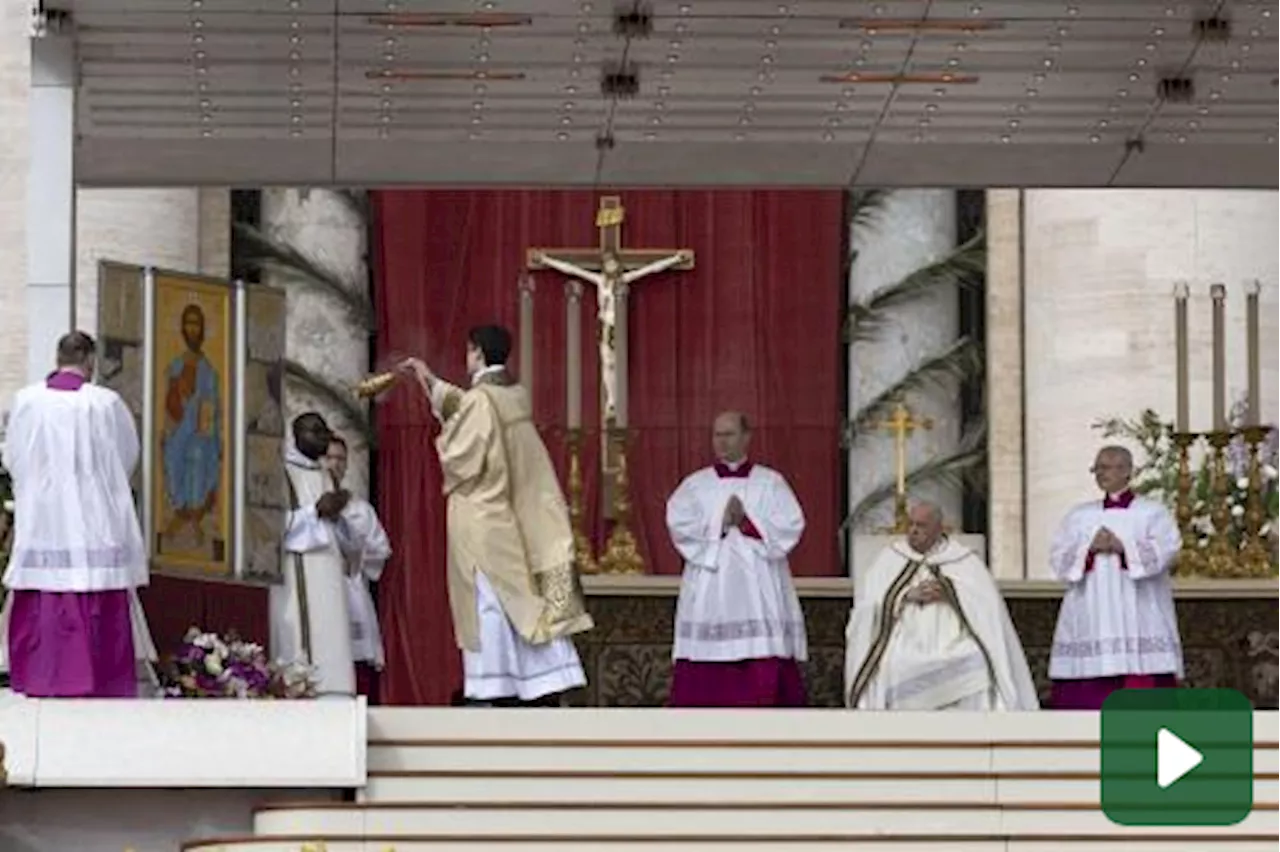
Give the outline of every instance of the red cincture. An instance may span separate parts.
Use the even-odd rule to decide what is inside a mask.
[[[738,526],[739,530],[744,536],[758,540],[762,540],[762,536],[759,531],[749,518],[745,517]]]

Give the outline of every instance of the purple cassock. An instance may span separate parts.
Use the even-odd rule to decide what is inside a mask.
[[[138,686],[128,591],[68,592],[13,590],[8,635],[10,686],[15,692],[31,697],[137,698]],[[51,374],[45,383],[49,389],[76,393],[86,380],[75,372],[62,371]]]

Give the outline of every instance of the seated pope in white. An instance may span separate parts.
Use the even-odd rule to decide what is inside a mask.
[[[981,560],[973,552],[943,534],[943,518],[938,506],[921,502],[910,509],[910,525],[906,540],[888,546],[871,566],[850,616],[846,634],[845,693],[847,707],[864,710],[1039,710],[1036,690],[1017,634],[996,583]]]

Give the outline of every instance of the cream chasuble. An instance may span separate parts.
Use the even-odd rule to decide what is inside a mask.
[[[1017,634],[997,586],[983,563],[968,549],[946,538],[927,554],[918,554],[902,541],[884,549],[867,573],[862,600],[856,600],[847,626],[845,676],[846,703],[850,708],[868,710],[1031,710],[1040,708],[1036,690]],[[928,580],[935,580],[942,586],[943,600],[922,605],[905,600],[906,592]]]
[[[806,525],[802,509],[784,477],[775,470],[748,462],[736,470],[724,464],[699,470],[686,478],[667,501],[666,518],[672,542],[685,561],[676,613],[673,658],[703,662],[725,662],[776,657],[807,661],[806,623],[788,566],[788,555],[799,542]],[[741,528],[722,533],[722,522],[729,499],[737,495],[745,511],[746,521]]]
[[[346,586],[346,562],[339,548],[334,523],[319,518],[314,505],[323,494],[335,489],[331,474],[290,446],[286,451],[285,464],[293,507],[287,518],[283,544],[283,583],[270,589],[272,655],[287,662],[305,660],[314,668],[319,697],[348,697],[356,695],[355,676]]]
[[[513,696],[528,700],[584,684],[586,679],[569,636],[592,628],[573,565],[573,548],[567,506],[545,447],[532,420],[529,395],[501,368],[488,368],[475,376],[475,385],[467,392],[438,379],[433,388],[432,406],[443,427],[436,441],[447,496],[448,570],[450,602],[457,643],[463,649],[467,698],[486,699]]]
[[[1079,679],[1124,675],[1174,674],[1180,679],[1185,672],[1169,571],[1182,544],[1175,518],[1163,504],[1136,496],[1124,506],[1104,507],[1104,500],[1092,500],[1071,510],[1054,535],[1049,556],[1054,576],[1067,584],[1053,640],[1048,676],[1053,679]],[[1090,543],[1103,526],[1111,530],[1124,546],[1124,554],[1089,554]]]

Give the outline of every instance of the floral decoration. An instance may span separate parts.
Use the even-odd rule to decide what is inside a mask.
[[[1163,502],[1172,509],[1176,509],[1179,472],[1179,451],[1173,439],[1175,428],[1173,423],[1162,419],[1154,410],[1146,409],[1133,419],[1110,418],[1092,424],[1105,438],[1119,438],[1137,445],[1139,451],[1131,485],[1134,492]],[[1242,546],[1247,532],[1246,513],[1249,498],[1250,450],[1242,435],[1236,434],[1227,449],[1226,469],[1231,484],[1226,497],[1230,512],[1229,536],[1236,546]],[[1213,489],[1213,462],[1210,454],[1192,457],[1191,528],[1197,532],[1200,546],[1206,547],[1215,533],[1211,515],[1218,498]],[[1280,499],[1277,465],[1277,430],[1272,427],[1258,451],[1264,520],[1260,535],[1274,541],[1277,529],[1277,512]],[[1229,429],[1236,432],[1242,427],[1247,409],[1247,398],[1242,398],[1233,405],[1229,417]]]
[[[164,696],[173,698],[292,699],[313,698],[316,693],[316,680],[313,668],[300,663],[271,662],[261,645],[244,641],[232,633],[225,637],[193,627],[185,635],[182,645],[167,663],[161,674]]]

